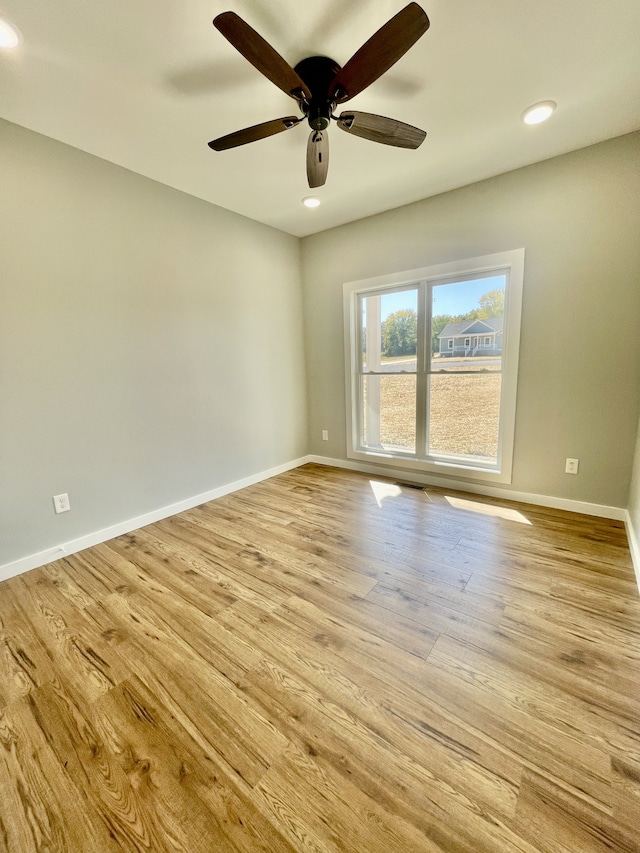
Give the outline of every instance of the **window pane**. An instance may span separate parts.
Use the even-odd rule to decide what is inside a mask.
[[[491,277],[434,285],[432,290],[431,361],[431,370],[439,372],[455,372],[471,370],[495,372],[501,370],[504,299],[506,280],[505,274],[498,274]]]
[[[403,452],[415,452],[416,428],[416,375],[386,375],[384,376],[362,376],[362,383],[363,426],[362,445],[371,449],[397,450]]]
[[[414,287],[406,290],[385,292],[361,298],[362,324],[362,362],[364,371],[398,372],[402,370],[416,371],[416,363],[418,290]]]
[[[467,462],[496,463],[498,450],[499,422],[501,386],[501,374],[482,373],[471,375],[431,375],[430,380],[429,430],[429,455],[445,459],[462,459]]]

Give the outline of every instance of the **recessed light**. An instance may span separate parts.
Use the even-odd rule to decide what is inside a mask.
[[[522,115],[522,119],[526,124],[531,125],[538,124],[547,120],[555,110],[558,105],[553,101],[550,100],[541,102],[535,104],[526,109]]]
[[[321,203],[319,198],[309,196],[311,197],[304,197],[302,200],[303,205],[308,208],[317,208]]]
[[[0,19],[0,49],[10,49],[14,48],[19,44],[21,39],[19,32],[16,27],[11,24],[7,21]]]

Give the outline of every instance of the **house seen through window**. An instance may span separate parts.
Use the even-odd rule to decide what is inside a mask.
[[[487,264],[487,259],[475,259],[467,273],[454,272],[457,265],[445,265],[452,273],[443,275],[441,267],[418,271],[414,279],[396,284],[394,278],[345,285],[345,307],[348,332],[349,398],[349,456],[415,464],[419,467],[452,467],[509,478],[514,424],[523,250],[490,257],[503,263]]]

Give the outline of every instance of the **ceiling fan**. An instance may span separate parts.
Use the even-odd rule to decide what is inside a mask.
[[[344,67],[326,56],[312,56],[302,60],[293,68],[251,27],[232,11],[221,13],[212,22],[222,34],[254,67],[297,102],[302,116],[288,116],[258,124],[223,136],[208,143],[213,150],[222,151],[262,139],[292,128],[306,119],[311,129],[307,147],[307,175],[310,188],[323,186],[326,180],[329,160],[328,128],[332,118],[341,130],[371,141],[408,149],[417,149],[426,137],[426,132],[403,122],[374,114],[350,110],[336,116],[334,112],[338,104],[342,104],[354,97],[376,80],[401,58],[429,28],[429,18],[417,3],[411,2],[384,25],[354,54]]]

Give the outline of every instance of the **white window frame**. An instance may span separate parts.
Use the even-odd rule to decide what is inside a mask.
[[[347,417],[347,458],[398,468],[409,468],[422,472],[430,472],[468,479],[511,484],[515,431],[516,401],[525,250],[519,249],[435,265],[423,268],[343,284],[346,407]],[[360,295],[394,287],[406,287],[418,285],[424,289],[437,283],[491,276],[505,273],[506,279],[503,334],[502,339],[502,384],[497,461],[496,465],[482,465],[463,460],[445,461],[409,453],[374,450],[361,446],[359,434],[359,367],[360,350],[358,308]],[[418,394],[417,407],[418,430],[423,430],[426,415],[421,412],[426,402]],[[431,299],[425,299],[424,310],[426,329],[431,327]],[[425,372],[430,353],[430,346],[422,346]]]

